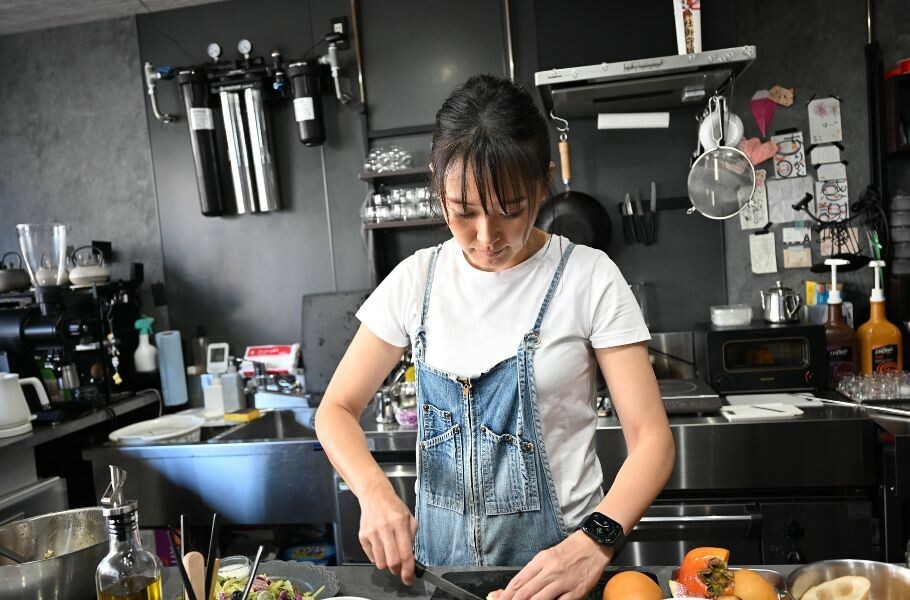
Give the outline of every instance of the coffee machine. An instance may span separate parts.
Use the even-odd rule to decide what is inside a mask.
[[[67,251],[65,224],[18,224],[17,230],[23,256],[33,287],[30,291],[0,295],[0,371],[16,373],[22,378],[37,377],[42,383],[55,411],[80,410],[108,403],[119,392],[136,391],[132,354],[138,344],[138,335],[133,325],[140,316],[138,286],[142,281],[98,282],[72,289],[65,288]],[[42,409],[33,396],[29,401],[30,408],[37,413]]]

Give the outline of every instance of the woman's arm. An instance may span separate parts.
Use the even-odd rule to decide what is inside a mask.
[[[628,454],[607,494],[595,510],[621,523],[629,533],[663,488],[672,470],[675,459],[675,446],[645,343],[596,350],[595,355],[609,387],[612,403],[621,422]],[[578,531],[556,546],[540,553],[510,582],[504,593],[497,596],[497,600],[526,600],[534,596],[540,600],[551,598],[583,598],[599,578],[602,571],[612,560],[612,551],[597,543],[584,533]],[[578,524],[568,523],[570,528]]]
[[[405,349],[391,345],[376,336],[366,326],[361,326],[341,361],[330,382],[316,413],[315,424],[317,435],[333,466],[340,474],[358,499],[361,507],[360,540],[369,559],[380,569],[388,568],[407,583],[412,582],[414,569],[412,545],[417,525],[413,515],[395,493],[389,481],[369,451],[364,433],[359,424],[360,417],[374,394],[382,385],[385,378],[401,358]]]

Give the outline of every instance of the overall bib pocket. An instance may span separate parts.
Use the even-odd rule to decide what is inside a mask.
[[[537,452],[534,444],[510,434],[496,434],[484,425],[481,429],[480,453],[481,457],[481,474],[486,515],[501,515],[521,512],[536,511],[540,509],[538,486]]]
[[[459,438],[460,426],[451,424],[451,414],[446,411],[442,411],[425,403],[422,408],[424,429],[423,440],[419,443],[420,457],[420,470],[421,486],[428,504],[453,511],[464,515],[464,487],[462,467],[462,451]]]

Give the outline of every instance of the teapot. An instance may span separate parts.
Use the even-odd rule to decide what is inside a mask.
[[[0,258],[0,293],[26,289],[30,286],[31,282],[29,275],[22,267],[22,257],[16,252],[8,252]],[[12,261],[6,262],[7,257],[12,257],[18,258],[18,267],[14,265]]]
[[[70,258],[73,267],[68,275],[71,283],[76,286],[89,285],[96,283],[105,283],[109,281],[110,275],[110,270],[109,266],[105,264],[103,253],[97,247],[91,246],[83,246],[73,251]]]
[[[760,290],[762,310],[765,321],[772,323],[782,323],[795,322],[799,320],[798,312],[801,305],[801,296],[791,288],[782,286],[780,281],[776,281],[776,286],[766,290]]]
[[[0,373],[0,438],[20,435],[31,430],[31,413],[21,386],[32,385],[36,391],[42,407],[49,407],[50,403],[43,386],[39,379],[32,377],[19,380],[19,376],[14,373]]]

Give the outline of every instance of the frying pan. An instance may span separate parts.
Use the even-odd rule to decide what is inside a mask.
[[[562,178],[565,188],[563,192],[555,194],[541,206],[536,222],[537,227],[549,233],[555,233],[566,237],[576,244],[583,244],[606,252],[611,238],[611,221],[606,209],[596,198],[584,193],[571,190],[570,149],[568,139],[568,125],[566,121],[557,117],[551,112],[552,118],[565,124],[557,128],[560,132],[559,148]]]

